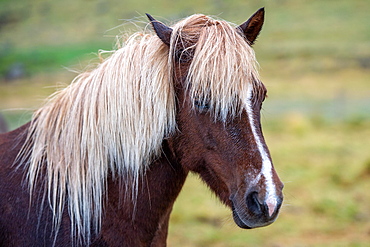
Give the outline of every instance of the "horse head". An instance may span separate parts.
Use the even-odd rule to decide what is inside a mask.
[[[195,15],[188,18],[173,27],[169,27],[148,15],[156,34],[169,48],[169,60],[172,66],[177,103],[176,121],[178,131],[169,141],[180,164],[187,170],[197,173],[224,203],[232,209],[234,219],[237,225],[242,228],[252,228],[264,226],[272,223],[276,218],[283,200],[282,190],[283,186],[273,166],[271,158],[262,133],[260,118],[260,112],[263,100],[266,96],[266,89],[259,79],[255,66],[255,57],[251,46],[256,39],[262,27],[264,20],[264,9],[259,9],[249,20],[236,28],[223,21],[214,20],[202,15]]]

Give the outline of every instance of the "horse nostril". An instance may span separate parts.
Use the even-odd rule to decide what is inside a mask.
[[[246,199],[246,205],[250,213],[253,214],[258,217],[262,217],[267,219],[271,219],[275,218],[282,203],[283,197],[279,197],[269,196],[265,199],[258,198],[262,195],[258,193],[258,192],[254,191],[247,194]]]
[[[256,192],[252,192],[248,194],[246,198],[246,203],[249,210],[253,213],[257,215],[262,214],[263,206],[259,201],[258,198],[258,193]]]

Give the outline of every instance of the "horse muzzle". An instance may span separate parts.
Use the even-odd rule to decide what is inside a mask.
[[[283,199],[283,195],[267,196],[261,198],[261,195],[256,191],[251,191],[246,194],[245,199],[239,199],[235,196],[231,196],[231,201],[233,216],[235,223],[240,227],[245,229],[249,229],[266,226],[274,222],[278,215]]]

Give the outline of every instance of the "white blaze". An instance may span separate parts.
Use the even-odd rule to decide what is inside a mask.
[[[274,212],[277,204],[277,200],[276,189],[273,180],[272,168],[272,163],[268,155],[266,150],[263,145],[260,137],[257,133],[251,100],[252,100],[253,86],[249,85],[247,94],[247,98],[245,103],[249,121],[252,132],[257,146],[262,159],[262,167],[260,173],[257,177],[263,176],[265,179],[266,194],[265,201],[268,207],[270,217]]]

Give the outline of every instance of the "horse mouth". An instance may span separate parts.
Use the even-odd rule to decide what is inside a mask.
[[[252,227],[248,226],[240,217],[239,215],[234,208],[234,206],[232,210],[233,216],[234,221],[237,225],[238,226],[243,229],[252,229]]]

